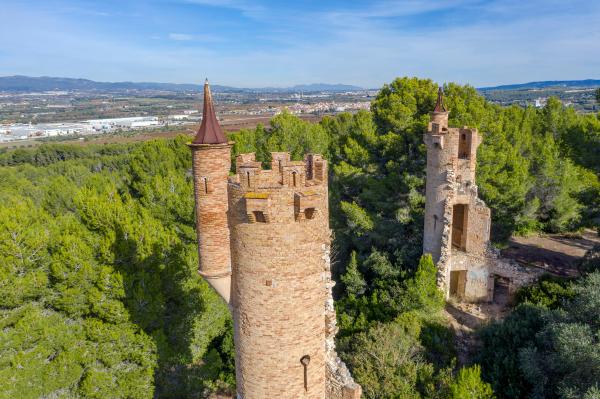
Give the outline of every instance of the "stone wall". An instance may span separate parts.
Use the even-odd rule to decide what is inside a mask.
[[[326,351],[326,399],[360,399],[362,392],[361,386],[355,383],[349,371],[344,363],[338,356],[335,347],[335,337],[338,331],[336,320],[336,315],[332,293],[332,289],[335,284],[331,279],[330,254],[330,247],[323,245],[323,254],[324,270],[327,274],[325,289],[326,293],[325,320],[325,331],[326,337],[325,341]]]
[[[481,140],[477,130],[466,128],[449,128],[447,124],[448,112],[434,112],[424,138],[427,149],[427,168],[426,197],[423,253],[431,253],[438,268],[438,285],[447,298],[453,293],[461,299],[470,302],[489,301],[493,300],[495,279],[502,278],[509,281],[509,294],[513,294],[518,287],[534,282],[543,272],[539,270],[527,268],[500,258],[491,248],[490,243],[491,211],[478,196],[478,190],[475,182],[476,152]]]
[[[230,158],[231,144],[190,144],[192,152],[196,225],[200,273],[228,302],[231,270],[230,241],[230,232],[228,226],[228,189],[227,180],[231,164]]]
[[[432,255],[434,262],[439,261],[441,254],[443,227],[442,220],[444,216],[444,212],[448,190],[448,184],[454,181],[453,177],[450,182],[448,175],[448,171],[453,170],[451,153],[448,149],[453,147],[452,137],[447,134],[448,130],[447,125],[447,113],[437,113],[433,115],[438,123],[430,122],[429,132],[424,135],[425,143],[427,147],[426,188],[426,199],[424,221],[424,233],[423,244],[424,252]]]
[[[487,255],[487,259],[489,259],[491,264],[490,271],[492,275],[506,278],[510,280],[509,289],[509,295],[513,295],[519,288],[533,284],[546,272],[545,270],[533,267],[525,267],[512,260],[501,258],[497,250],[490,249]]]
[[[466,271],[466,279],[465,292],[461,299],[470,302],[479,302],[489,300],[488,281],[490,274],[490,260],[483,256],[476,254],[470,254],[466,252],[453,249],[452,254],[451,271]]]
[[[334,336],[337,331],[331,291],[334,283],[331,279],[329,259],[330,231],[328,221],[327,163],[318,155],[308,155],[304,161],[290,161],[287,153],[273,153],[272,170],[262,170],[251,153],[237,157],[236,174],[229,179],[229,221],[231,232],[231,249],[233,264],[232,303],[236,352],[236,378],[239,398],[247,399],[270,398],[305,398],[352,399],[360,397],[360,387],[354,382],[335,352]]]
[[[442,232],[440,246],[440,256],[437,265],[438,270],[437,277],[437,285],[444,293],[446,298],[449,297],[450,281],[450,276],[452,261],[452,247],[451,243],[452,235],[452,211],[454,194],[454,190],[447,190],[444,202],[442,221]],[[453,170],[449,169],[447,173],[448,184],[452,184],[454,177]]]

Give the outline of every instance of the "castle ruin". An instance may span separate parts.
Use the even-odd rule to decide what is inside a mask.
[[[444,105],[442,89],[440,87],[437,100],[424,140],[427,148],[426,193],[423,251],[431,254],[438,267],[438,286],[443,290],[446,298],[453,297],[469,302],[494,301],[495,295],[503,291],[509,297],[521,286],[532,283],[540,276],[541,271],[524,267],[514,262],[500,258],[497,252],[490,245],[491,211],[478,196],[478,189],[475,181],[476,155],[481,139],[477,129],[465,127],[461,128],[451,128],[448,124],[449,112]]]
[[[272,152],[271,168],[265,171],[252,153],[237,155],[234,175],[230,177],[232,143],[228,142],[217,120],[207,82],[204,88],[204,106],[201,126],[190,146],[192,153],[200,273],[230,306],[233,315],[237,394],[238,399],[290,398],[331,399],[359,399],[362,391],[335,352],[336,317],[333,304],[330,253],[331,232],[329,228],[327,161],[317,154],[307,154],[303,161],[292,161],[288,152]]]

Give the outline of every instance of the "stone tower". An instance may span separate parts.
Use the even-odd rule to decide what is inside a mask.
[[[493,300],[495,287],[499,281],[508,282],[508,293],[514,292],[516,287],[533,281],[539,274],[502,259],[494,252],[489,244],[491,219],[491,211],[478,196],[478,190],[475,179],[476,151],[482,140],[476,128],[451,128],[448,124],[449,113],[444,104],[442,88],[438,92],[438,96],[424,140],[427,147],[426,192],[423,251],[431,254],[438,267],[438,285],[444,292],[446,297],[453,296],[459,299],[472,302]]]
[[[427,133],[424,138],[427,146],[426,192],[424,235],[423,246],[424,252],[432,255],[434,262],[438,261],[440,257],[443,227],[442,220],[446,197],[446,170],[454,154],[449,148],[448,112],[443,102],[442,90],[440,86],[437,102],[431,117]]]
[[[443,93],[440,87],[436,104],[426,133],[424,137],[427,148],[426,197],[423,252],[431,254],[439,269],[439,284],[447,296],[454,295],[475,300],[487,299],[488,272],[474,272],[477,268],[486,269],[485,255],[489,241],[490,211],[478,197],[475,181],[476,151],[480,143],[480,139],[477,129],[463,128],[450,128],[448,124],[449,113],[444,104]]]
[[[197,235],[200,273],[217,292],[229,303],[231,276],[230,233],[228,226],[228,197],[227,180],[231,166],[230,154],[232,145],[227,140],[219,124],[215,113],[208,81],[206,81],[204,87],[204,96],[203,115],[201,125],[194,139],[189,145],[192,151],[192,155]]]
[[[227,301],[231,295],[230,307],[233,313],[238,399],[260,399],[267,398],[360,399],[361,390],[335,352],[336,319],[331,292],[332,286],[329,258],[330,236],[328,206],[328,181],[327,162],[318,154],[307,154],[303,161],[291,161],[288,153],[280,152],[272,154],[270,169],[264,170],[253,154],[237,155],[235,175],[228,177],[223,171],[229,168],[230,148],[218,125],[210,99],[210,92],[205,85],[205,112],[199,134],[192,144],[200,259],[200,272]],[[207,132],[212,128],[215,143],[197,142],[204,128]],[[205,178],[214,180],[207,187]],[[212,253],[202,255],[203,250]]]

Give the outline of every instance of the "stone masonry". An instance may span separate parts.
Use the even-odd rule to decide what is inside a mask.
[[[514,262],[500,258],[490,245],[491,211],[478,196],[477,186],[475,182],[476,152],[482,140],[476,128],[449,128],[448,123],[448,113],[443,102],[443,94],[440,87],[437,102],[424,138],[427,149],[426,190],[426,199],[423,248],[425,253],[430,253],[438,266],[438,286],[444,291],[446,298],[453,296],[466,301],[494,301],[494,288],[498,280],[508,285],[508,294],[512,294],[520,286],[532,283],[541,275],[541,271],[525,268]]]
[[[228,142],[217,121],[208,82],[206,82],[204,88],[204,98],[203,117],[201,125],[194,140],[189,145],[192,152],[192,160],[195,198],[195,209],[198,245],[199,265],[200,274],[206,279],[225,300],[229,302],[231,275],[230,234],[227,217],[228,209],[228,195],[227,180],[231,166],[230,156],[232,143]]]
[[[335,399],[359,399],[361,390],[335,352],[336,317],[331,292],[334,283],[331,279],[329,251],[331,238],[328,219],[328,180],[327,163],[319,154],[307,154],[303,161],[291,161],[288,152],[273,152],[270,169],[264,170],[253,154],[242,154],[236,157],[235,174],[229,177],[231,144],[217,132],[206,132],[219,126],[213,111],[206,112],[207,88],[206,84],[203,123],[194,141],[190,145],[192,149],[200,262],[200,273],[230,305],[233,315],[236,352],[236,372],[237,394],[240,399],[288,398]],[[216,143],[203,143],[203,137],[220,137]],[[204,123],[207,115],[215,120]],[[209,108],[213,104],[208,90]]]

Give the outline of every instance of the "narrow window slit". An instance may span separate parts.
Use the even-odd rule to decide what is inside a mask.
[[[304,385],[305,391],[308,391],[308,377],[307,372],[308,366],[310,362],[310,356],[308,355],[304,355],[300,360],[301,364],[303,365],[304,371]]]

